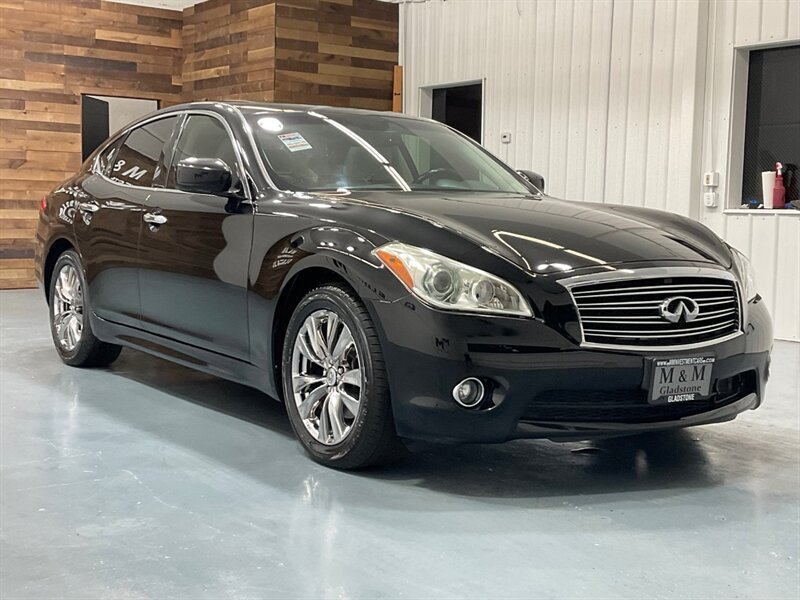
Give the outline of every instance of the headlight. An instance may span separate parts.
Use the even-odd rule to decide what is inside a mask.
[[[748,302],[755,298],[757,294],[755,278],[752,265],[748,258],[743,253],[730,246],[733,261],[739,276],[744,296]]]
[[[413,293],[424,301],[436,307],[453,310],[523,316],[532,316],[531,310],[524,298],[513,286],[501,279],[490,274],[429,251],[397,242],[391,242],[374,250],[373,254]]]

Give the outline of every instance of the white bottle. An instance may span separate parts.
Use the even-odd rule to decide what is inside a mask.
[[[762,179],[762,183],[763,205],[764,209],[773,209],[773,189],[775,184],[776,174],[774,171],[765,171],[761,173]]]

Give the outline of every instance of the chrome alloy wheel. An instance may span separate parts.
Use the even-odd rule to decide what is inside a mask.
[[[346,438],[352,429],[361,406],[362,372],[358,351],[350,329],[334,312],[327,310],[317,310],[306,317],[295,338],[292,356],[292,387],[294,398],[300,417],[308,431],[319,442],[328,445],[338,444]]]
[[[65,264],[59,272],[55,282],[55,291],[53,301],[53,326],[56,338],[64,351],[72,352],[81,340],[83,325],[83,314],[84,304],[80,277],[75,267],[70,264]]]

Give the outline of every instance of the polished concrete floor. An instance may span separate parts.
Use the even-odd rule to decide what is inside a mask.
[[[44,303],[38,291],[0,292],[0,598],[25,598],[491,598],[798,598],[800,540],[800,344],[776,343],[772,381],[765,406],[730,423],[615,443],[561,445],[543,441],[425,450],[393,468],[355,474],[330,471],[308,460],[292,437],[283,408],[255,391],[127,350],[109,370],[80,370],[62,366],[51,346]]]

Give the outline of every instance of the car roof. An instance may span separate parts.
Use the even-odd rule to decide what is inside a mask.
[[[306,113],[315,112],[328,115],[338,114],[359,115],[379,115],[418,120],[427,120],[390,111],[381,111],[355,108],[320,105],[313,105],[281,103],[218,100],[220,101],[204,101],[187,103],[176,105],[163,109],[163,112],[183,111],[194,109],[202,109],[219,111],[227,107],[234,107],[244,114],[271,111],[304,112]]]

